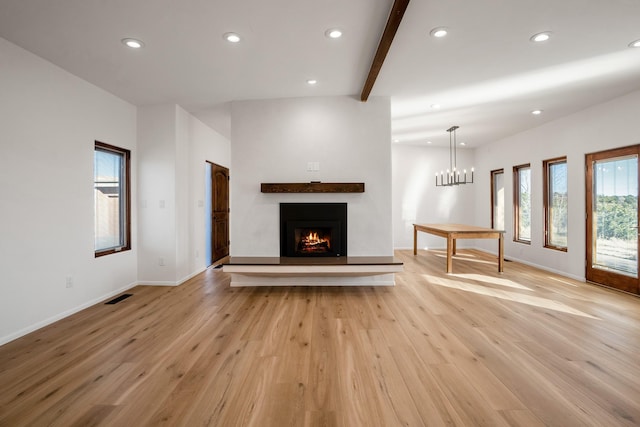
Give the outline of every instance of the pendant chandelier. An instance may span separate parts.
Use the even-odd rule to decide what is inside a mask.
[[[470,181],[467,180],[467,170],[464,169],[461,176],[460,170],[457,169],[457,152],[456,131],[460,126],[453,126],[446,131],[450,134],[449,155],[450,158],[449,167],[446,171],[447,172],[441,171],[439,175],[436,171],[436,186],[452,186],[473,183],[474,168],[471,168]]]

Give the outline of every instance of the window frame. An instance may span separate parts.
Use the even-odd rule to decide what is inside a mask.
[[[131,151],[127,149],[122,148],[109,144],[95,140],[94,143],[94,163],[96,150],[121,155],[124,163],[121,181],[123,184],[124,197],[120,197],[120,203],[125,203],[121,209],[124,219],[121,224],[125,229],[119,231],[124,240],[121,245],[101,250],[95,249],[95,224],[94,227],[94,254],[95,258],[131,250],[131,174],[130,170],[131,156]],[[94,167],[94,192],[95,190],[95,165]],[[96,216],[94,201],[94,225]]]
[[[513,167],[513,209],[514,215],[513,222],[514,228],[513,241],[519,243],[531,245],[531,238],[528,240],[521,238],[519,230],[520,218],[520,171],[524,169],[529,169],[530,173],[532,173],[531,164],[529,163],[518,165]],[[530,210],[531,208],[531,191],[529,192],[530,202]],[[529,183],[532,183],[531,178]]]
[[[503,187],[504,185],[504,168],[493,170],[490,173],[490,182],[491,188],[490,192],[491,198],[491,228],[495,230],[495,209],[494,211],[496,193],[495,195],[495,179],[496,175],[501,174],[503,175]],[[504,210],[504,205],[503,208]]]
[[[551,183],[550,176],[551,170],[551,166],[562,163],[567,164],[567,157],[565,156],[555,158],[546,160],[543,161],[543,193],[544,215],[544,247],[550,249],[566,252],[568,251],[568,246],[563,247],[551,244],[549,241],[549,233],[551,221],[550,222],[551,206],[551,199],[550,201],[551,194],[549,187]],[[568,189],[567,187],[567,199],[568,197]],[[567,214],[567,223],[568,221],[568,212]]]

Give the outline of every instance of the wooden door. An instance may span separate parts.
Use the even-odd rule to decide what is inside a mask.
[[[212,207],[211,212],[212,218],[211,222],[212,226],[211,240],[212,252],[212,264],[229,255],[229,178],[229,169],[212,163],[211,173]]]
[[[586,276],[587,280],[635,294],[639,294],[638,263],[638,161],[640,154],[640,145],[589,154],[586,155],[586,212],[587,216],[586,239]]]

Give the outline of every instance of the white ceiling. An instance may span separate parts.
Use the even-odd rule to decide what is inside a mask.
[[[359,97],[393,0],[54,0],[0,0],[0,36],[50,61],[76,75],[136,105],[177,103],[220,130],[229,101],[289,97],[349,95]],[[402,143],[448,145],[448,127],[459,125],[458,140],[473,147],[492,141],[636,90],[640,90],[640,48],[628,48],[629,43],[640,38],[640,0],[411,0],[371,96],[391,96],[393,137]],[[127,36],[144,40],[145,48],[134,52],[119,41]],[[554,33],[549,41],[538,45],[528,41],[531,35],[548,29]],[[428,36],[431,28],[446,25],[450,34],[441,40]],[[336,41],[324,36],[325,29],[340,27],[345,35]],[[239,44],[230,44],[221,37],[230,30],[244,37]],[[316,87],[305,84],[310,77],[318,80]],[[541,116],[530,115],[535,108],[544,110]],[[439,111],[429,107],[440,103]]]

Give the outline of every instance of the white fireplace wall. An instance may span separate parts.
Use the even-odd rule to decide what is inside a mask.
[[[233,102],[231,110],[232,128],[230,183],[231,190],[230,251],[232,256],[279,256],[279,202],[346,202],[348,206],[348,256],[393,256],[391,209],[391,147],[390,100],[386,97],[375,97],[364,103],[352,97],[311,97]],[[268,194],[260,192],[260,182],[306,182],[310,181],[335,182],[365,182],[365,193]],[[308,166],[318,163],[319,171],[309,171]]]

